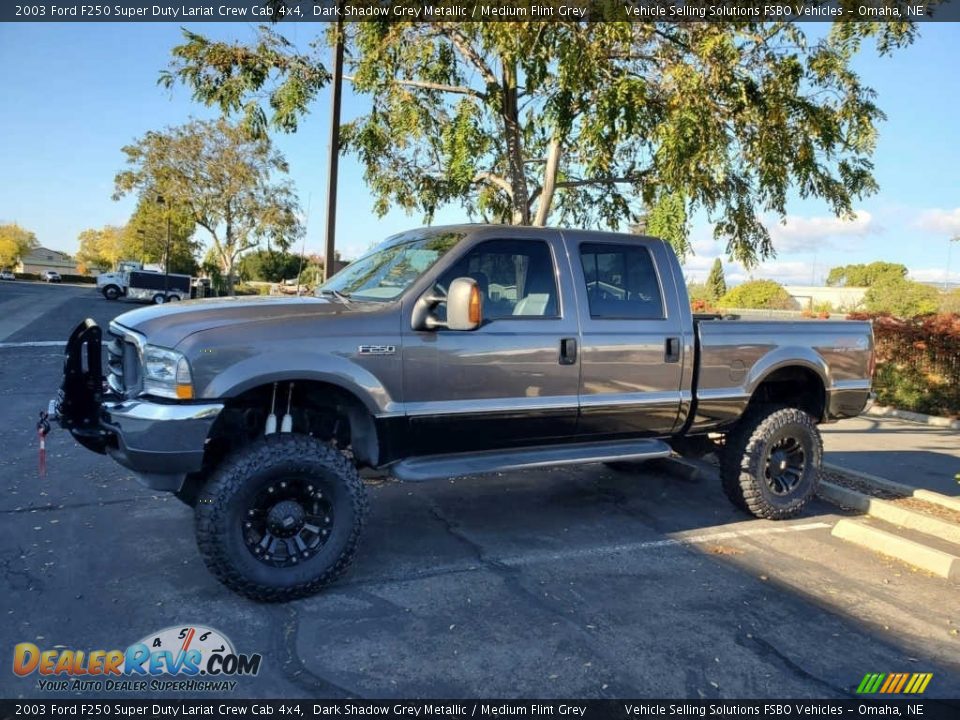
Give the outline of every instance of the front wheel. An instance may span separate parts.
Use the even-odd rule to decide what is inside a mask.
[[[103,289],[103,294],[106,299],[112,301],[116,300],[120,296],[120,292],[119,288],[113,285],[110,285]]]
[[[368,507],[365,488],[353,464],[332,446],[301,434],[278,434],[262,439],[227,458],[198,495],[195,513],[198,546],[208,568],[223,583],[236,592],[256,600],[270,602],[285,601],[312,595],[338,577],[348,567],[358,546]]]
[[[748,411],[726,438],[721,465],[721,477],[724,491],[734,504],[759,518],[782,519],[797,515],[815,494],[819,483],[823,452],[822,439],[813,417],[801,410],[794,408],[759,406]]]

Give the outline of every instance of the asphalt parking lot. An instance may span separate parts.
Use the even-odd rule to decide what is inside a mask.
[[[777,523],[751,519],[729,505],[714,478],[682,479],[655,465],[627,475],[599,466],[505,474],[412,485],[385,482],[370,486],[372,512],[363,547],[353,568],[339,583],[316,597],[284,605],[258,605],[226,590],[207,572],[194,547],[192,511],[174,498],[149,493],[110,460],[85,451],[58,429],[48,439],[48,473],[38,478],[35,418],[59,385],[60,348],[39,343],[64,340],[74,325],[88,315],[102,324],[133,305],[105,302],[92,288],[0,283],[0,489],[1,653],[10,653],[17,642],[85,648],[120,648],[166,626],[196,624],[218,628],[243,652],[264,654],[260,676],[240,680],[233,697],[545,697],[848,698],[867,672],[933,672],[926,697],[960,697],[960,606],[955,585],[845,544],[829,535],[838,509],[817,500],[800,519]],[[0,669],[0,697],[44,697],[35,680],[11,674],[8,654]]]

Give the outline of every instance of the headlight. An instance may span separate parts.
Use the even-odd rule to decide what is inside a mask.
[[[144,380],[143,387],[146,394],[177,399],[193,399],[192,377],[189,364],[187,360],[181,353],[152,345],[148,345],[144,348],[143,357],[143,374]]]

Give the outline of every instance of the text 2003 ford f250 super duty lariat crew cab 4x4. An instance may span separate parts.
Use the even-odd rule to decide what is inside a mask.
[[[863,322],[786,322],[694,321],[677,259],[668,245],[657,239],[587,231],[469,225],[418,230],[393,237],[328,281],[312,298],[221,299],[134,310],[111,323],[105,345],[106,378],[101,371],[101,331],[91,319],[78,326],[68,341],[63,384],[56,408],[60,421],[83,446],[111,456],[153,489],[171,491],[195,507],[198,545],[210,570],[229,587],[255,599],[282,600],[312,594],[343,571],[355,552],[368,511],[358,466],[386,467],[400,480],[422,480],[526,467],[655,458],[703,444],[707,433],[724,432],[721,473],[724,490],[735,504],[761,518],[783,518],[796,514],[816,490],[823,451],[817,424],[857,415],[868,401],[873,361],[871,326]]]

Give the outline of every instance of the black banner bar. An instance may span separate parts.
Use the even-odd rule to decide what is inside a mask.
[[[352,22],[375,21],[480,21],[487,22],[630,21],[634,22],[755,20],[800,22],[865,21],[911,22],[960,21],[960,3],[947,0],[541,0],[196,0],[169,1],[123,0],[109,2],[67,0],[6,0],[0,4],[0,22],[169,22],[182,23],[209,22],[332,22],[339,17]]]
[[[162,718],[245,717],[308,720],[349,717],[364,718],[441,718],[489,720],[493,718],[609,719],[634,720],[641,718],[684,720],[707,718],[725,719],[750,718],[783,720],[787,718],[856,718],[886,716],[924,720],[956,720],[960,711],[960,701],[946,700],[870,700],[697,700],[438,700],[234,700],[228,699],[158,700],[0,700],[0,719],[103,718]]]

